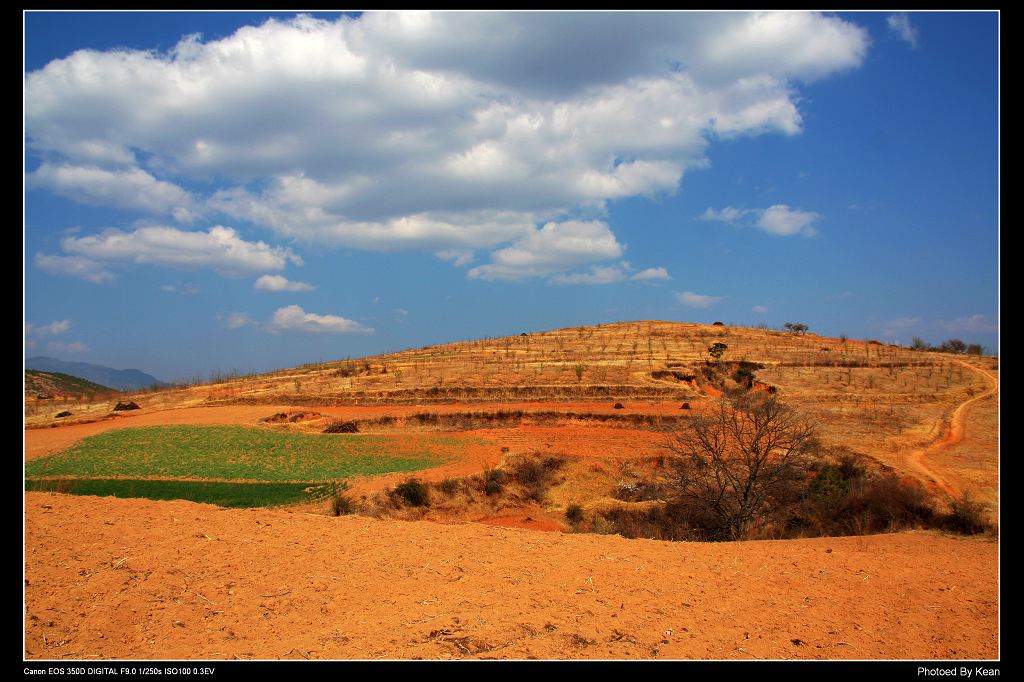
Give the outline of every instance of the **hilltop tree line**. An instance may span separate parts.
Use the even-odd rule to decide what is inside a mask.
[[[914,336],[912,340],[911,348],[915,350],[933,352],[941,352],[982,356],[984,350],[982,345],[978,344],[967,344],[963,341],[955,338],[944,341],[937,346],[931,345],[919,337]]]

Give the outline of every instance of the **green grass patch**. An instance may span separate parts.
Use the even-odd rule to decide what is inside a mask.
[[[439,465],[451,457],[454,448],[464,446],[467,442],[445,437],[412,439],[353,434],[303,434],[234,426],[165,426],[146,428],[114,430],[87,438],[65,451],[29,462],[25,466],[26,478],[57,477],[187,478],[279,482],[325,481],[393,472],[410,472]]]
[[[254,482],[250,483],[140,479],[28,479],[26,483],[26,491],[41,491],[80,495],[111,496],[119,498],[144,498],[156,500],[185,500],[227,507],[262,507],[307,502],[324,497],[330,490],[330,485],[307,483],[276,483]]]

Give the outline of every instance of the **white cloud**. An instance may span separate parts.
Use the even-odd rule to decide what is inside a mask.
[[[52,275],[76,277],[97,284],[112,282],[115,278],[115,275],[98,262],[88,258],[77,256],[65,256],[37,253],[34,259],[35,266]]]
[[[608,266],[592,265],[588,273],[581,273],[563,274],[552,277],[551,282],[558,284],[588,284],[595,285],[615,283],[625,280],[628,274],[622,264]]]
[[[756,305],[752,307],[752,312],[756,313],[761,314],[767,313],[769,309],[767,307],[760,305]]]
[[[183,295],[194,295],[200,293],[200,288],[193,284],[164,284],[160,286],[160,290],[169,293],[179,293]]]
[[[242,312],[234,312],[229,315],[226,321],[226,326],[230,329],[237,329],[256,324],[254,320],[246,313]]]
[[[26,323],[26,334],[31,333],[40,337],[60,335],[67,332],[71,326],[71,320],[66,319],[64,320],[54,321],[46,325],[34,325],[31,323]]]
[[[266,327],[267,331],[274,333],[279,333],[291,331],[310,333],[354,333],[365,334],[374,333],[373,329],[364,326],[354,321],[335,315],[320,315],[306,312],[297,305],[291,305],[277,310]]]
[[[113,280],[113,274],[103,268],[106,264],[121,263],[145,263],[176,267],[210,267],[224,274],[235,275],[263,270],[282,270],[289,261],[301,266],[302,260],[288,248],[272,247],[263,242],[248,242],[240,238],[236,230],[218,225],[204,232],[183,231],[173,227],[155,226],[139,228],[132,232],[109,229],[97,235],[65,238],[61,241],[61,249],[70,256],[36,254],[36,265],[52,274],[66,274],[97,282]]]
[[[434,255],[442,260],[450,261],[454,266],[459,267],[467,265],[473,261],[475,257],[474,251],[469,249],[449,249],[436,252]]]
[[[992,321],[985,315],[976,314],[947,321],[940,321],[940,326],[944,329],[951,332],[988,333],[998,332],[998,324]]]
[[[782,236],[789,236],[799,234],[806,236],[813,236],[816,232],[813,224],[821,218],[820,214],[808,211],[794,210],[783,204],[771,206],[763,211],[758,219],[756,226],[766,232]]]
[[[887,16],[887,23],[890,29],[895,33],[912,48],[916,49],[918,42],[918,32],[911,24],[909,15],[906,13],[897,13]]]
[[[739,13],[387,12],[329,21],[304,17],[247,27],[214,41],[188,36],[170,51],[81,50],[25,75],[25,135],[29,150],[51,159],[32,181],[82,201],[99,202],[191,219],[204,203],[181,187],[212,186],[205,208],[256,223],[298,242],[381,250],[420,249],[466,266],[473,250],[491,249],[496,262],[471,270],[471,277],[519,279],[526,272],[546,276],[604,259],[525,268],[505,264],[542,225],[602,209],[610,199],[674,193],[686,171],[707,166],[707,148],[715,138],[774,133],[792,135],[801,132],[798,85],[861,65],[868,45],[867,31],[848,21],[814,12]]]
[[[31,188],[45,188],[57,194],[84,204],[110,207],[156,214],[171,214],[177,221],[188,222],[197,218],[195,203],[189,193],[169,182],[157,180],[154,176],[138,168],[111,171],[92,166],[55,165],[45,163],[26,177],[26,187]]]
[[[514,280],[551,275],[595,261],[609,260],[620,256],[623,250],[606,223],[599,221],[566,221],[548,223],[507,247],[491,253],[491,263],[475,267],[468,272],[469,278]]]
[[[280,275],[265,275],[258,278],[254,284],[254,288],[258,290],[277,292],[299,292],[312,290],[316,287],[306,282],[296,281],[292,281]]]
[[[717,296],[705,295],[687,291],[685,292],[674,292],[675,298],[681,303],[689,307],[704,309],[709,307],[719,302],[723,297]]]
[[[648,282],[665,281],[672,280],[666,268],[662,267],[654,267],[642,270],[632,275],[630,279],[634,281]]]
[[[745,227],[752,227],[777,236],[785,236],[802,235],[807,237],[814,236],[817,232],[814,224],[824,216],[814,212],[792,209],[786,204],[777,204],[764,209],[739,209],[729,206],[717,211],[709,207],[699,218],[708,221],[718,221]]]
[[[68,343],[57,341],[50,341],[46,347],[47,351],[53,353],[83,353],[88,351],[89,347],[83,342],[79,341]]]

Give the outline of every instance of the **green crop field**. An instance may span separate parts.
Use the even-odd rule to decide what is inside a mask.
[[[222,504],[216,500],[235,499],[231,506],[261,506],[308,499],[311,493],[305,489],[327,482],[392,472],[410,472],[436,466],[448,460],[466,441],[449,437],[433,437],[409,439],[353,434],[302,434],[235,426],[168,426],[111,431],[84,439],[65,451],[26,463],[27,489],[55,489],[58,483],[69,493],[127,495],[130,490],[150,499],[187,499]],[[238,500],[253,500],[259,504],[238,504]]]
[[[82,495],[109,496],[121,498],[146,498],[156,500],[185,500],[212,504],[224,507],[262,507],[313,501],[324,497],[333,490],[329,484],[191,481],[150,479],[27,479],[26,490]]]

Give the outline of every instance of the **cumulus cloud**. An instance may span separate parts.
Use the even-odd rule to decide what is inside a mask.
[[[254,284],[254,288],[258,290],[277,292],[299,292],[312,290],[316,287],[308,283],[300,281],[292,281],[280,275],[265,275],[258,278]]]
[[[472,250],[491,249],[493,262],[470,270],[469,277],[514,279],[551,274],[617,257],[601,250],[593,260],[519,266],[505,262],[528,249],[540,225],[558,222],[583,210],[600,211],[610,199],[675,193],[685,172],[706,166],[708,146],[717,137],[801,132],[798,85],[860,66],[868,45],[867,31],[846,20],[813,12],[725,13],[439,13],[385,12],[327,21],[304,16],[246,27],[215,41],[189,35],[169,51],[81,50],[25,75],[25,135],[29,150],[50,160],[32,176],[35,184],[85,202],[107,201],[124,208],[192,217],[197,206],[254,223],[302,243],[382,250],[410,249],[452,254],[455,265],[468,264]],[[193,199],[182,187],[214,180],[209,196]]]
[[[160,286],[160,290],[169,293],[179,293],[185,295],[194,295],[199,293],[200,291],[199,287],[193,284],[180,284],[164,284]]]
[[[357,322],[335,315],[321,315],[307,312],[297,305],[291,305],[277,310],[266,327],[267,331],[274,333],[292,332],[315,333],[367,334],[375,332],[372,328],[365,327]]]
[[[669,281],[671,278],[666,268],[662,267],[654,267],[642,270],[632,275],[630,279],[634,281],[648,282]]]
[[[633,273],[633,266],[627,261],[622,261],[616,264],[606,266],[598,265],[592,265],[587,272],[568,273],[555,275],[550,278],[551,283],[564,285],[581,284],[600,285],[621,282],[626,280],[639,282],[647,284],[654,284],[672,279],[664,267],[652,267]]]
[[[623,281],[627,276],[626,268],[620,264],[609,266],[592,265],[589,272],[557,275],[550,280],[555,284],[590,284],[594,285],[607,284]]]
[[[762,209],[738,209],[730,206],[717,210],[709,207],[699,218],[703,220],[723,222],[743,227],[752,227],[777,236],[789,236],[800,235],[810,237],[817,233],[815,225],[823,216],[815,212],[793,209],[784,204],[778,204]]]
[[[66,319],[64,320],[54,321],[46,325],[34,325],[31,323],[26,323],[26,334],[31,333],[39,337],[54,336],[66,333],[71,328],[71,320]]]
[[[954,332],[983,333],[991,333],[998,332],[998,324],[991,320],[985,315],[977,314],[946,321],[940,321],[940,326],[947,331]]]
[[[227,318],[225,324],[230,329],[238,329],[247,326],[255,325],[256,323],[247,313],[241,312],[232,312]]]
[[[897,13],[887,16],[887,23],[891,31],[895,33],[912,48],[916,49],[918,42],[918,32],[911,24],[909,15],[906,13]]]
[[[158,214],[171,214],[176,220],[187,222],[197,218],[195,203],[190,194],[172,183],[158,180],[146,171],[136,168],[124,170],[107,170],[92,166],[56,165],[45,163],[26,177],[26,188],[46,188],[57,194],[81,203]]]
[[[104,269],[105,264],[124,263],[145,263],[176,267],[208,267],[226,275],[238,275],[263,270],[282,270],[288,262],[301,266],[302,260],[288,248],[272,247],[264,242],[249,242],[242,239],[235,230],[222,226],[215,226],[206,231],[186,231],[164,226],[141,227],[131,232],[109,229],[99,234],[81,237],[68,236],[61,241],[61,248],[68,256],[37,254],[35,262],[38,267],[52,274],[65,274],[96,282],[112,281],[114,274]]]
[[[619,244],[606,223],[602,221],[567,221],[548,223],[507,247],[490,253],[492,263],[475,267],[469,271],[469,278],[514,280],[551,275],[592,262],[612,259],[622,255],[623,247]]]
[[[675,292],[675,298],[685,306],[702,309],[707,308],[719,302],[723,298],[719,296],[706,295],[693,292],[686,291],[684,292]]]
[[[89,350],[88,345],[83,342],[79,341],[67,343],[59,341],[52,341],[47,344],[46,348],[48,352],[57,354],[72,353],[83,353]]]
[[[76,277],[89,282],[100,284],[114,281],[115,275],[100,263],[88,258],[77,256],[64,256],[49,254],[37,253],[34,259],[35,266],[51,275]]]

